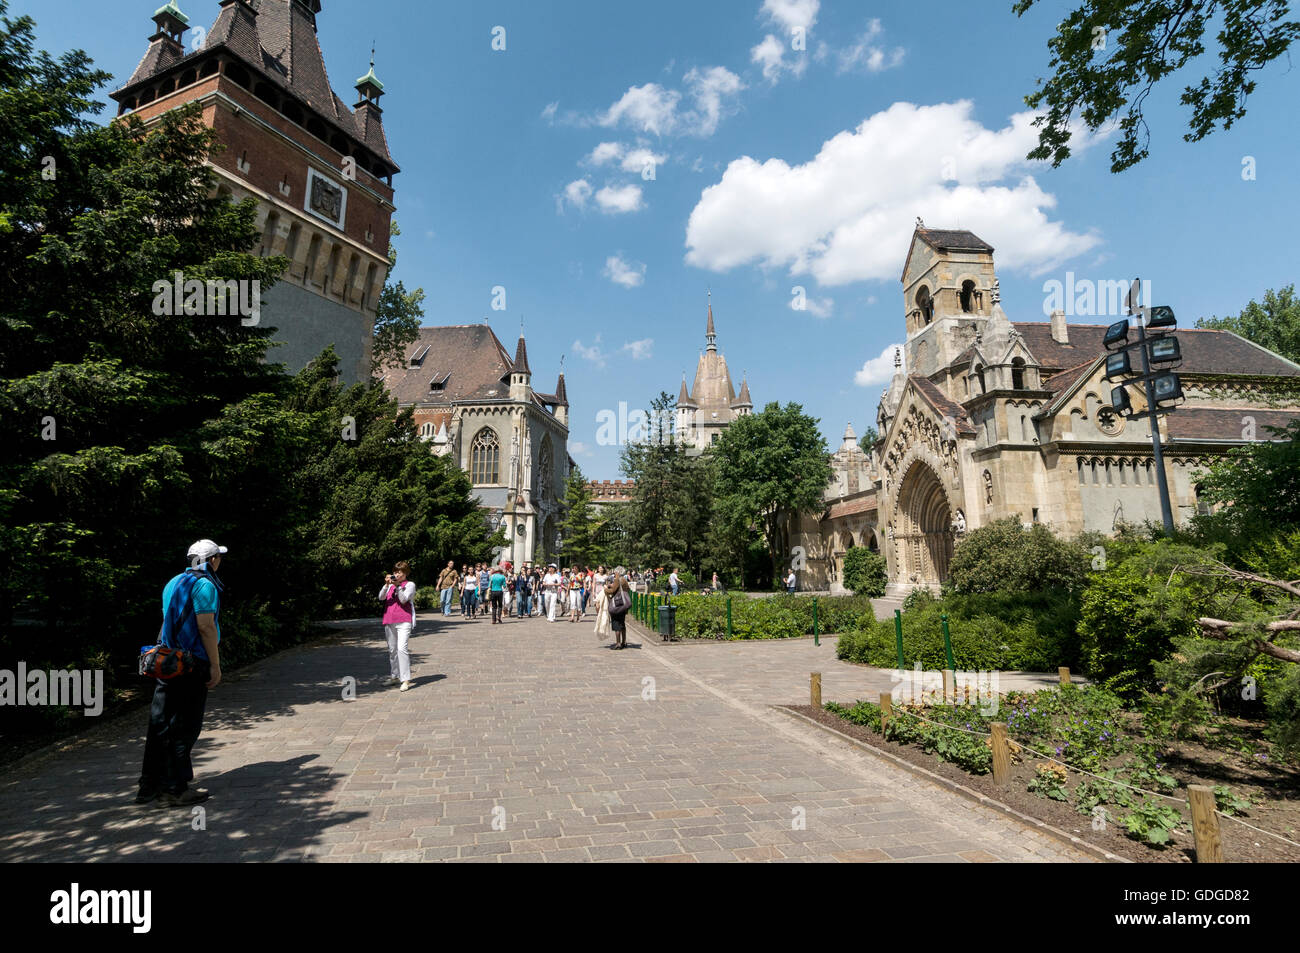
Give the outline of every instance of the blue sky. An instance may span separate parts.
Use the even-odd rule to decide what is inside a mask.
[[[913,223],[970,228],[995,247],[1004,306],[1013,320],[1043,320],[1044,283],[1053,279],[1117,280],[1140,274],[1188,325],[1199,315],[1235,313],[1251,299],[1296,280],[1297,249],[1289,223],[1300,210],[1298,178],[1300,74],[1281,63],[1262,72],[1246,119],[1198,144],[1185,143],[1181,85],[1162,87],[1148,101],[1152,157],[1121,176],[1109,173],[1109,140],[1082,147],[1060,170],[1022,159],[1034,142],[1022,99],[1048,67],[1047,41],[1067,3],[1015,18],[1009,2],[861,2],[802,0],[443,2],[324,0],[318,31],[334,87],[347,102],[376,42],[390,149],[404,171],[395,179],[401,280],[426,289],[428,324],[490,322],[510,349],[524,319],[536,387],[552,390],[562,354],[571,403],[571,454],[591,478],[618,478],[618,447],[597,445],[597,418],[601,411],[640,407],[693,372],[703,341],[707,289],[711,289],[720,344],[737,382],[747,372],[755,404],[795,401],[819,419],[832,449],[850,420],[859,433],[870,424],[889,371],[888,349],[904,336],[900,275]],[[66,0],[59,4],[13,0],[10,13],[35,16],[41,45],[54,53],[79,46],[121,81],[146,48],[157,0]],[[210,25],[219,10],[216,0],[179,0],[194,24]],[[506,311],[491,310],[496,286],[506,288]],[[794,287],[804,288],[808,307],[793,310]],[[495,27],[504,27],[505,50],[492,50]],[[1242,178],[1244,157],[1253,158],[1255,179]],[[801,27],[804,50],[791,49]]]

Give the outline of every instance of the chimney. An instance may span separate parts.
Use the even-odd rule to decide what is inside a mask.
[[[1051,328],[1051,335],[1054,341],[1060,344],[1068,344],[1068,330],[1064,312],[1060,310],[1052,311],[1050,320]]]

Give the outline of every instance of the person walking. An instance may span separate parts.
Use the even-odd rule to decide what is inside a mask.
[[[679,595],[680,591],[680,579],[675,568],[672,567],[669,578],[669,585],[673,596]]]
[[[481,614],[486,618],[488,614],[490,597],[490,578],[491,574],[486,563],[481,563],[479,566],[479,575],[477,591],[477,596],[481,609]]]
[[[530,584],[530,577],[526,570],[521,568],[514,581],[518,618],[527,618],[531,613]]]
[[[409,564],[402,561],[396,564],[393,572],[386,575],[384,585],[379,592],[379,599],[384,606],[383,624],[387,641],[390,666],[390,677],[383,683],[389,686],[400,683],[402,693],[411,689],[409,642],[415,620],[414,604],[415,583],[409,580]]]
[[[459,577],[455,569],[454,560],[448,562],[447,566],[439,576],[438,585],[440,592],[440,602],[443,616],[451,616],[451,604],[453,595],[456,591]]]
[[[478,576],[476,569],[471,566],[467,566],[463,578],[464,619],[475,619],[477,612],[477,598]]]
[[[621,650],[626,647],[626,617],[631,605],[630,589],[626,577],[626,570],[622,567],[617,567],[612,576],[606,583],[605,592],[609,602],[608,607],[611,629],[615,637],[613,648]]]
[[[599,566],[593,578],[592,602],[596,615],[596,622],[594,632],[602,641],[612,633],[611,621],[608,606],[608,599],[605,592],[605,585],[609,578],[604,571],[604,566]]]
[[[576,565],[571,572],[569,583],[569,607],[571,623],[577,623],[581,619],[583,612],[583,591],[585,583],[585,577]]]
[[[561,578],[555,565],[551,564],[547,568],[547,574],[543,577],[542,584],[547,621],[551,623],[556,622],[556,615],[558,596],[560,590]]]
[[[789,572],[785,580],[786,593],[789,595],[794,595],[797,588],[797,577],[794,569],[792,568]]]
[[[492,624],[500,624],[502,620],[503,599],[506,582],[506,577],[498,564],[493,570],[489,577],[489,592],[491,604]]]
[[[225,588],[215,573],[228,549],[206,538],[195,542],[187,551],[188,568],[167,582],[162,594],[163,619],[158,642],[168,648],[191,652],[194,665],[189,671],[170,680],[156,679],[142,766],[135,803],[146,804],[157,801],[159,807],[190,807],[208,799],[209,791],[188,786],[193,779],[192,750],[201,732],[208,692],[221,682],[219,613],[221,592]]]

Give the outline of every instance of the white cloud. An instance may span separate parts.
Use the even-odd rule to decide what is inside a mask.
[[[585,207],[592,193],[592,187],[589,181],[585,179],[580,179],[567,184],[561,196],[557,197],[557,204],[561,212],[565,203],[580,209]]]
[[[731,162],[718,183],[705,189],[689,218],[686,236],[688,264],[720,272],[746,263],[787,269],[791,275],[812,274],[821,285],[832,286],[860,280],[896,280],[917,216],[924,217],[932,227],[968,228],[997,248],[999,265],[1038,274],[1100,244],[1100,236],[1073,232],[1046,216],[1057,203],[1027,172],[1026,153],[1038,143],[1031,113],[1015,114],[1003,130],[987,129],[974,119],[971,101],[927,106],[900,102],[826,141],[814,159],[795,167],[776,157],[761,163],[747,155]]]
[[[616,161],[624,155],[624,146],[618,142],[602,142],[596,146],[583,162],[595,166],[602,166],[612,161]]]
[[[616,255],[607,258],[604,274],[613,282],[627,288],[634,288],[643,284],[647,266],[643,263],[635,262],[629,263],[620,256]]]
[[[802,308],[798,307],[799,299],[792,298],[789,306],[792,310],[805,311],[818,318],[827,318],[833,313],[834,305],[834,300],[828,297],[819,299],[812,297],[802,298]]]
[[[635,185],[625,185],[621,186],[606,186],[595,193],[595,201],[602,211],[611,214],[619,214],[637,211],[644,207],[642,200],[642,189]]]
[[[583,164],[599,167],[617,162],[622,171],[641,175],[646,168],[660,166],[668,160],[668,155],[654,152],[644,141],[640,141],[634,146],[626,146],[622,142],[601,142],[582,160]]]
[[[628,151],[622,158],[621,167],[623,171],[640,175],[648,168],[656,168],[668,160],[667,154],[657,154],[647,147],[639,146]]]
[[[869,387],[889,383],[893,376],[895,369],[894,361],[896,349],[902,349],[902,343],[890,345],[883,350],[879,357],[867,360],[859,370],[855,373],[854,382],[858,387]]]
[[[567,445],[569,452],[577,456],[590,457],[594,454],[589,444],[579,441],[569,441]]]
[[[555,119],[558,108],[558,101],[548,103],[539,116],[550,124],[554,124]]]
[[[622,351],[628,353],[633,360],[649,360],[653,355],[653,339],[646,338],[641,340],[628,342],[623,345]]]
[[[654,136],[679,135],[710,136],[715,132],[719,121],[733,106],[733,100],[744,86],[738,76],[720,65],[701,70],[695,67],[683,77],[688,94],[653,83],[630,87],[621,98],[594,120],[603,127],[628,126],[640,133]],[[689,96],[691,108],[681,109],[683,99]]]
[[[861,68],[869,72],[880,72],[900,65],[905,55],[904,49],[900,46],[888,51],[877,42],[884,32],[880,19],[873,18],[869,21],[866,29],[853,46],[846,48],[838,53],[838,71],[842,73]]]
[[[606,366],[607,356],[600,346],[601,336],[597,334],[591,346],[584,346],[580,340],[575,340],[573,344],[573,350],[579,357],[592,363],[596,366],[602,368]]]
[[[808,34],[815,25],[820,6],[820,0],[765,0],[759,13],[777,33],[768,33],[751,51],[751,62],[760,66],[765,79],[774,84],[786,70],[798,76],[807,68],[806,48]],[[797,36],[800,41],[801,50],[793,48]],[[792,55],[786,60],[787,50]]]

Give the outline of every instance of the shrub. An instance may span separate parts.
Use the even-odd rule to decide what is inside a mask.
[[[1213,603],[1213,584],[1209,579],[1177,573],[1177,568],[1211,564],[1217,552],[1168,541],[1138,543],[1122,560],[1108,560],[1107,569],[1093,573],[1082,596],[1079,629],[1081,654],[1085,672],[1109,688],[1130,698],[1156,685],[1154,664],[1169,658],[1174,640],[1189,637],[1197,631],[1196,621]]]
[[[857,595],[877,598],[884,595],[888,580],[886,562],[884,557],[865,548],[859,547],[850,547],[844,556],[843,575],[843,583],[846,589]]]
[[[777,596],[761,599],[750,598],[742,595],[724,596],[684,592],[672,601],[677,607],[676,633],[679,638],[726,639],[727,599],[732,603],[732,640],[795,638],[813,634],[813,599],[805,596]],[[866,622],[874,622],[869,598],[863,597],[819,597],[818,602],[818,629],[821,634],[829,635],[858,628]]]
[[[1089,551],[1076,543],[1061,539],[1039,523],[1026,530],[1017,517],[1009,517],[972,531],[957,545],[951,562],[948,586],[956,593],[982,593],[1002,591],[1029,592],[1056,589],[1075,590],[1084,583],[1092,557]]]
[[[441,603],[440,590],[433,586],[418,587],[415,594],[415,606],[418,611],[432,611],[440,609]]]

